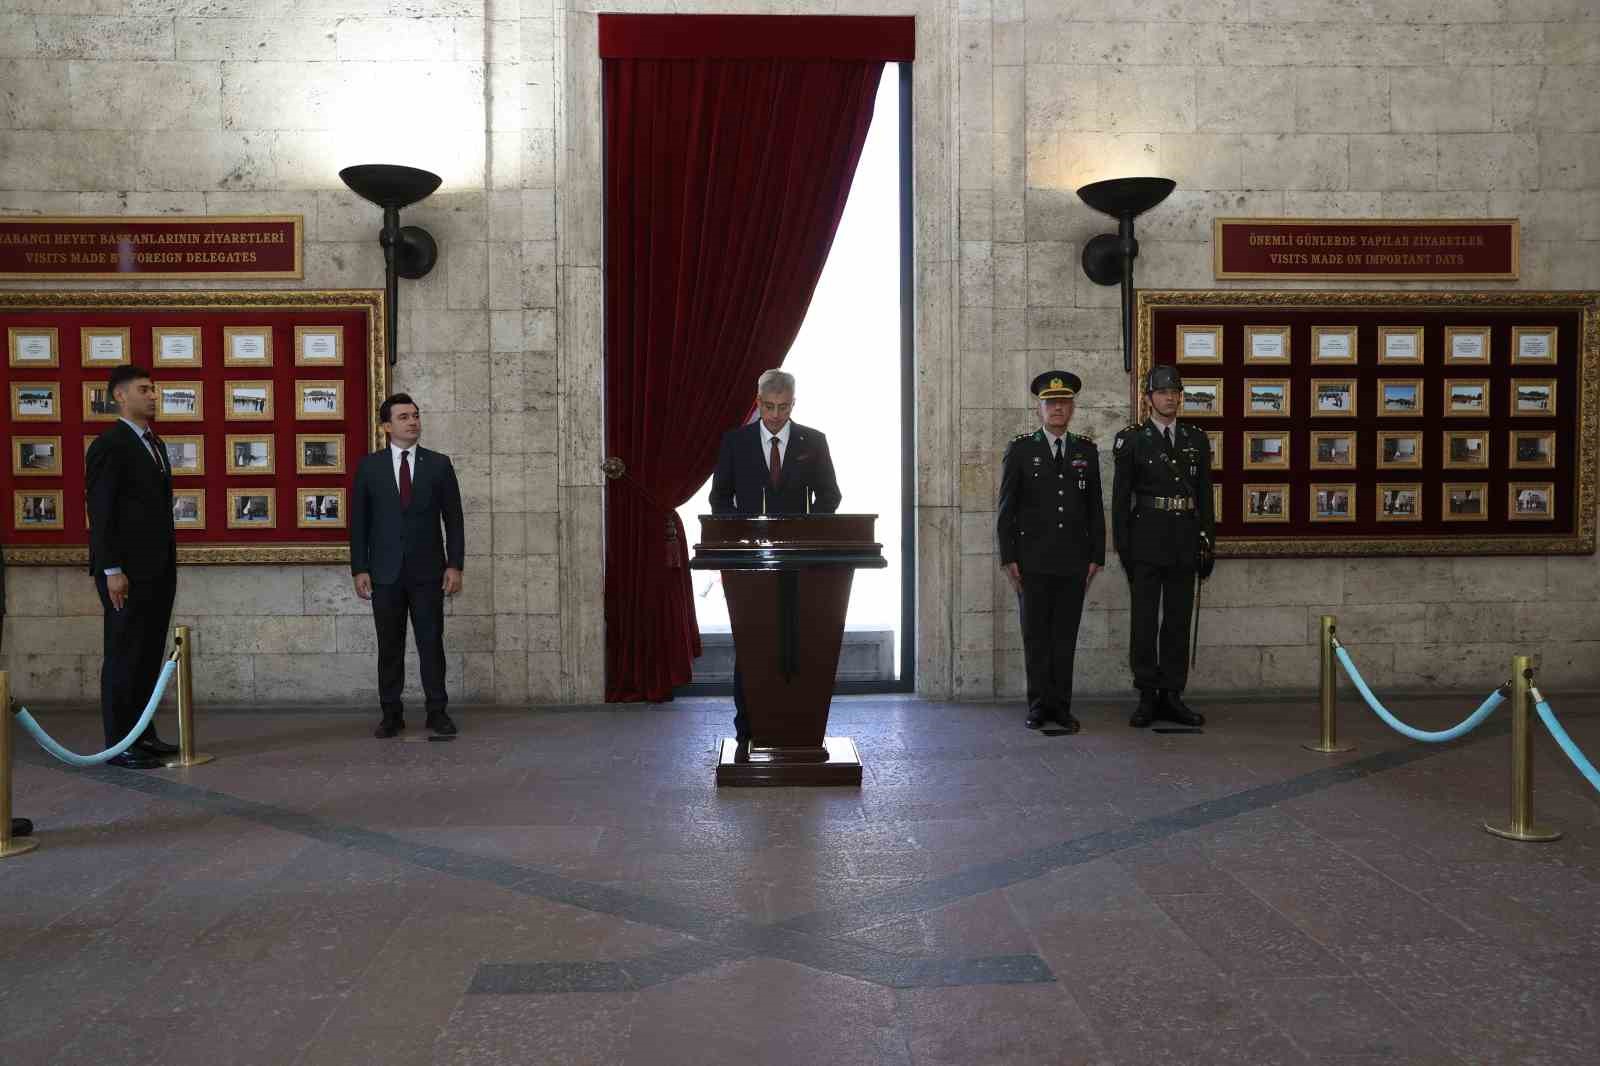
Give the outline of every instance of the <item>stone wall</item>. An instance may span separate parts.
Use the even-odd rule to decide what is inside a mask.
[[[1087,380],[1077,426],[1104,440],[1127,418],[1114,291],[1089,284],[1076,263],[1083,240],[1110,227],[1071,194],[1084,181],[1136,172],[1175,177],[1180,191],[1141,222],[1141,285],[1210,288],[1208,221],[1216,213],[1363,216],[1519,215],[1524,223],[1523,288],[1600,288],[1600,7],[1587,0],[513,0],[0,0],[0,213],[121,214],[294,212],[306,216],[306,287],[377,287],[383,279],[376,210],[342,189],[335,171],[355,161],[413,162],[445,176],[442,191],[404,216],[441,240],[441,263],[427,280],[403,283],[398,384],[423,404],[428,442],[456,456],[469,510],[467,591],[450,607],[446,641],[458,701],[593,701],[602,695],[599,87],[596,10],[917,15],[919,57],[913,73],[918,433],[918,688],[931,695],[1016,696],[1023,680],[1015,601],[999,577],[992,536],[995,479],[1004,442],[1032,424],[1025,385],[1035,371],[1066,363]],[[1600,684],[1599,568],[1594,558],[1226,562],[1207,588],[1198,689],[1305,688],[1313,682],[1315,615],[1332,608],[1376,685],[1409,688],[1496,680],[1512,650],[1542,649],[1550,684]],[[198,690],[213,703],[372,699],[371,621],[342,568],[191,568],[182,572],[177,613],[197,626]],[[81,571],[13,567],[4,660],[27,698],[92,699],[98,689],[99,608]],[[1126,688],[1126,588],[1114,562],[1092,593],[1079,658],[1082,690],[1112,693]]]

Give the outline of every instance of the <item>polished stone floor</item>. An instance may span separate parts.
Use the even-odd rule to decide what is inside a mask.
[[[317,710],[206,715],[202,746],[219,760],[185,772],[69,771],[19,739],[17,811],[39,820],[40,851],[0,863],[0,1063],[349,1064],[919,1064],[1594,1064],[1600,1034],[1600,802],[1551,745],[1538,747],[1539,814],[1567,836],[1549,845],[1508,843],[1479,831],[1480,821],[1504,815],[1508,746],[1503,713],[1466,742],[1425,748],[1387,733],[1349,700],[1343,708],[1356,752],[1331,758],[1301,750],[1315,719],[1310,702],[1195,702],[1213,719],[1203,736],[1130,731],[1124,705],[1084,704],[1085,733],[1048,739],[1024,730],[1016,707],[851,697],[836,704],[833,731],[855,736],[868,769],[860,790],[715,790],[711,753],[729,710],[712,700],[653,708],[458,712],[463,734],[455,743],[373,741],[371,716]],[[1600,699],[1556,700],[1575,738],[1600,755]],[[1466,713],[1474,699],[1399,702],[1405,716],[1436,728]],[[84,713],[41,714],[71,744],[94,747],[97,720]]]

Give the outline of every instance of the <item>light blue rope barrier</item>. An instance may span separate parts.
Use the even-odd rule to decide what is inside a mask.
[[[1399,720],[1378,701],[1357,670],[1344,646],[1335,644],[1335,653],[1353,683],[1368,705],[1388,726],[1410,739],[1431,743],[1439,743],[1456,739],[1470,732],[1483,722],[1506,699],[1499,689],[1494,690],[1476,710],[1460,723],[1449,729],[1438,731],[1423,731],[1410,726]]]
[[[1600,790],[1600,772],[1581,751],[1559,722],[1548,702],[1542,698],[1535,701],[1535,709],[1552,737],[1578,770],[1596,790]]]
[[[139,720],[130,733],[118,744],[94,755],[80,755],[65,748],[46,733],[26,708],[19,709],[15,717],[27,732],[49,753],[61,761],[74,766],[85,767],[102,764],[126,751],[147,729],[155,714],[165,688],[178,667],[175,659],[169,658],[165,664],[148,703]]]

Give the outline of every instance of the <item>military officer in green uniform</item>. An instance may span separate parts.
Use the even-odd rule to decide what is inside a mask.
[[[1081,381],[1077,375],[1057,370],[1038,375],[1030,386],[1038,401],[1041,429],[1015,437],[1005,451],[998,502],[997,532],[1001,564],[1019,595],[1027,681],[1027,727],[1037,729],[1053,718],[1067,734],[1077,732],[1080,724],[1071,712],[1072,681],[1076,644],[1087,587],[1104,565],[1105,526],[1098,453],[1093,441],[1068,431]]]
[[[1189,639],[1197,576],[1214,540],[1215,520],[1210,479],[1209,442],[1204,432],[1177,420],[1183,394],[1182,378],[1174,365],[1156,365],[1147,375],[1146,392],[1152,414],[1145,422],[1127,426],[1115,436],[1112,517],[1113,540],[1130,584],[1130,662],[1140,699],[1129,725],[1140,729],[1161,718],[1189,726],[1201,726],[1205,719],[1180,699],[1187,680]]]

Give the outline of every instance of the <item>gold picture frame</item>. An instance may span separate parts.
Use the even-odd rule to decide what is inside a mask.
[[[346,472],[345,454],[346,442],[343,434],[296,434],[296,474],[304,475],[342,474]]]
[[[1447,481],[1441,484],[1441,520],[1447,522],[1471,522],[1488,521],[1487,503],[1488,482],[1451,482]],[[1476,502],[1476,509],[1466,509],[1464,502],[1469,498]]]
[[[204,421],[204,382],[199,380],[167,381],[156,381],[157,405],[156,421],[160,423]]]
[[[174,488],[173,497],[173,516],[175,530],[204,530],[206,523],[205,504],[207,491],[203,488],[185,488]],[[192,501],[193,507],[184,506],[185,501]]]
[[[272,327],[268,325],[253,326],[229,326],[223,328],[223,366],[230,367],[268,368],[273,365],[274,359]]]
[[[1224,508],[1223,486],[1214,482],[1212,486],[1213,517],[1215,521],[1219,522],[1223,520]]]
[[[263,434],[226,434],[225,439],[225,473],[229,476],[272,476],[276,474],[275,450],[275,438],[271,433]]]
[[[1507,431],[1507,466],[1512,469],[1553,469],[1555,465],[1556,432],[1552,430],[1537,429],[1529,430],[1513,429]],[[1534,445],[1528,447],[1530,440]]]
[[[1424,383],[1422,378],[1381,378],[1377,380],[1378,417],[1422,418],[1426,415]],[[1406,399],[1407,390],[1410,397],[1409,406]]]
[[[1379,326],[1377,330],[1377,363],[1383,365],[1419,366],[1425,363],[1425,326]]]
[[[1215,471],[1226,469],[1224,453],[1224,433],[1220,430],[1205,430],[1205,434],[1207,439],[1210,464],[1210,470]]]
[[[1312,378],[1309,383],[1309,418],[1356,418],[1358,405],[1358,380],[1354,378]],[[1332,403],[1335,399],[1339,400],[1338,404]]]
[[[151,328],[152,365],[159,369],[197,369],[203,366],[204,359],[202,329],[196,326],[156,326]]]
[[[1492,328],[1488,326],[1445,326],[1443,333],[1443,362],[1447,365],[1490,366],[1492,359]]]
[[[1289,378],[1244,378],[1242,382],[1241,396],[1245,418],[1292,418],[1292,384]],[[1273,395],[1280,401],[1274,407],[1272,400]]]
[[[1357,515],[1357,488],[1355,483],[1313,483],[1309,485],[1308,498],[1308,521],[1313,523],[1344,522],[1355,522]]]
[[[17,369],[48,369],[59,368],[59,330],[55,327],[12,326],[7,328],[8,346],[8,366]]]
[[[13,491],[13,529],[20,532],[34,530],[64,530],[64,489],[24,488]]]
[[[302,486],[296,490],[296,528],[347,528],[346,498],[346,490],[342,488],[309,488]],[[316,517],[311,516],[314,508],[318,513]]]
[[[274,417],[273,403],[274,383],[269,379],[255,380],[227,380],[223,381],[224,395],[224,418],[228,421],[272,421]]]
[[[1445,378],[1442,383],[1441,397],[1443,418],[1488,418],[1491,413],[1491,396],[1489,378]],[[1471,397],[1476,397],[1476,403],[1469,402]]]
[[[260,488],[227,488],[226,493],[227,515],[226,527],[230,529],[276,529],[276,494],[273,486],[264,486]],[[258,510],[257,504],[263,502],[264,510]]]
[[[168,466],[174,478],[205,476],[205,437],[201,435],[165,435],[160,438],[167,453]],[[175,447],[182,461],[175,461],[174,456]],[[188,461],[189,455],[193,455],[193,462]]]
[[[62,457],[62,436],[12,435],[11,440],[12,475],[16,477],[61,477],[63,472]]]
[[[344,418],[344,382],[338,379],[316,380],[297,379],[294,383],[295,391],[295,416],[297,420],[308,421],[324,420],[341,422]],[[327,402],[331,398],[331,407]]]
[[[1488,469],[1490,464],[1489,452],[1490,431],[1486,429],[1471,430],[1442,430],[1441,449],[1441,469]]]
[[[111,396],[111,391],[105,380],[82,381],[81,388],[81,400],[82,420],[86,423],[109,423],[117,421],[120,416],[119,409]]]
[[[327,326],[296,326],[294,332],[294,366],[305,366],[342,367],[344,363],[343,329],[340,325]]]
[[[1292,349],[1291,328],[1286,325],[1245,325],[1244,330],[1244,363],[1248,365],[1289,365],[1292,361]]]
[[[1556,489],[1554,482],[1520,482],[1514,481],[1507,484],[1507,519],[1513,521],[1549,521],[1555,519],[1554,500]]]
[[[1268,431],[1245,431],[1242,468],[1246,470],[1288,470],[1291,464],[1291,436],[1288,430],[1272,430]],[[1275,450],[1267,446],[1276,441],[1278,446]]]
[[[1533,365],[1554,366],[1558,360],[1559,327],[1553,326],[1527,327],[1512,327],[1510,352],[1512,365]]]
[[[1223,362],[1223,332],[1221,326],[1181,324],[1176,327],[1176,361],[1181,364],[1192,365],[1219,364]]]
[[[1315,365],[1348,366],[1357,365],[1359,361],[1358,331],[1356,326],[1342,326],[1312,326],[1311,331],[1311,363]]]
[[[1357,431],[1352,430],[1333,430],[1311,431],[1310,436],[1309,463],[1311,469],[1353,470],[1358,466],[1359,441]],[[1339,440],[1346,443],[1342,457],[1337,447]],[[1336,445],[1331,449],[1324,448],[1325,444]]]
[[[10,415],[13,422],[61,422],[61,383],[54,381],[13,381],[10,385]]]
[[[1241,496],[1241,521],[1245,523],[1287,523],[1290,519],[1291,485],[1287,483],[1269,483],[1261,484],[1245,483]]]
[[[1509,381],[1508,388],[1509,407],[1508,412],[1511,417],[1527,417],[1548,418],[1558,416],[1557,397],[1558,379],[1550,378],[1531,379],[1527,378],[1514,378]],[[1543,392],[1546,398],[1542,407],[1528,406],[1539,402],[1532,398],[1535,392]]]
[[[1421,469],[1423,465],[1423,433],[1417,430],[1384,431],[1380,429],[1377,433],[1376,452],[1376,466],[1380,469]],[[1409,442],[1410,448],[1403,447]]]
[[[108,369],[131,362],[131,327],[80,327],[80,363],[83,368]],[[114,351],[114,355],[103,354]]]
[[[1423,518],[1423,487],[1421,482],[1380,482],[1375,485],[1374,506],[1374,519],[1380,522],[1420,522]]]

